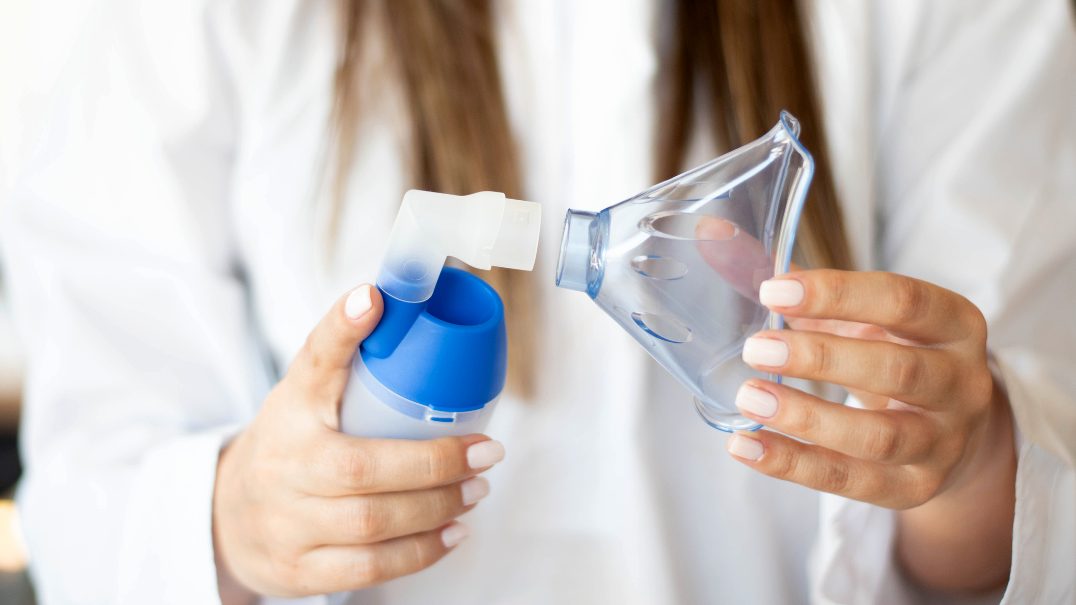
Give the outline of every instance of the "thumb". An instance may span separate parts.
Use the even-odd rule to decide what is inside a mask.
[[[382,316],[383,303],[379,290],[368,284],[364,284],[337,300],[330,311],[322,318],[309,335],[304,345],[292,362],[285,378],[309,398],[321,401],[327,399],[335,404],[341,397],[350,375],[352,359],[362,341],[373,331]]]

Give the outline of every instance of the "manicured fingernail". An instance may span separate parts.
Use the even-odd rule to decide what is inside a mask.
[[[372,286],[368,285],[364,285],[353,290],[346,300],[345,308],[345,312],[348,317],[353,320],[358,319],[367,313],[372,307],[371,290]]]
[[[474,477],[464,481],[460,485],[463,505],[467,506],[475,503],[487,496],[490,492],[490,483],[485,477]]]
[[[468,526],[461,522],[456,522],[442,530],[441,537],[443,543],[446,548],[451,548],[459,544],[471,534]]]
[[[756,461],[760,459],[764,452],[764,446],[760,441],[740,434],[734,434],[729,439],[727,443],[727,449],[729,453],[735,456],[749,460]]]
[[[770,418],[776,414],[778,407],[778,401],[776,397],[769,392],[744,384],[740,388],[736,396],[735,403],[738,408],[760,417],[765,418]]]
[[[505,449],[502,443],[492,440],[478,443],[469,447],[467,451],[467,458],[469,466],[473,469],[489,467],[503,460],[505,455]]]
[[[779,367],[788,363],[789,351],[787,344],[780,340],[754,337],[746,340],[741,358],[748,364],[769,367]]]
[[[790,307],[798,305],[803,302],[805,292],[802,283],[794,279],[772,279],[761,283],[759,297],[762,304],[768,307]]]

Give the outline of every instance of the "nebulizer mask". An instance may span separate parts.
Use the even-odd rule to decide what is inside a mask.
[[[740,358],[745,340],[761,330],[782,328],[783,318],[759,303],[759,287],[764,280],[788,271],[798,221],[815,167],[811,156],[799,141],[799,123],[785,111],[777,125],[764,137],[600,212],[567,211],[556,277],[557,286],[585,293],[693,393],[696,410],[709,425],[725,431],[758,429],[760,425],[738,413],[734,402],[737,389],[747,378],[758,377],[779,381],[781,377],[760,372],[746,365]]]
[[[759,304],[760,283],[788,270],[798,220],[813,173],[813,159],[798,140],[799,124],[784,112],[779,123],[764,137],[600,212],[567,211],[556,275],[557,286],[584,292],[694,394],[695,407],[707,424],[726,431],[758,428],[757,424],[736,412],[735,391],[748,377],[781,378],[753,370],[739,359],[745,340],[760,330],[782,328],[782,317]],[[541,206],[488,192],[462,197],[411,190],[405,197],[376,283],[385,303],[382,319],[354,356],[352,376],[341,409],[341,430],[358,436],[418,439],[483,431],[506,382],[507,352],[503,304],[496,292],[475,275],[442,266],[449,255],[483,270],[495,266],[526,270],[534,266]]]

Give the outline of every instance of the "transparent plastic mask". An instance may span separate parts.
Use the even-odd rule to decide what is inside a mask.
[[[759,429],[759,425],[738,413],[734,395],[745,379],[756,377],[779,381],[781,377],[756,371],[740,359],[745,339],[764,329],[781,329],[784,318],[760,305],[758,294],[762,281],[788,271],[798,221],[814,171],[813,159],[799,141],[799,123],[785,111],[780,121],[766,136],[598,213],[568,210],[557,271],[557,286],[585,292],[693,394],[697,412],[710,425],[726,431]]]

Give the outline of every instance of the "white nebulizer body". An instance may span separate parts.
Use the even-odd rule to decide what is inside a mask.
[[[484,431],[503,388],[507,369],[507,345],[503,304],[496,292],[478,277],[443,265],[449,255],[479,269],[498,267],[532,270],[536,254],[541,214],[540,204],[504,198],[501,193],[483,192],[464,197],[411,190],[405,196],[376,282],[384,301],[384,313],[377,327],[354,354],[353,369],[341,408],[341,431],[357,436],[408,439],[426,439]]]

